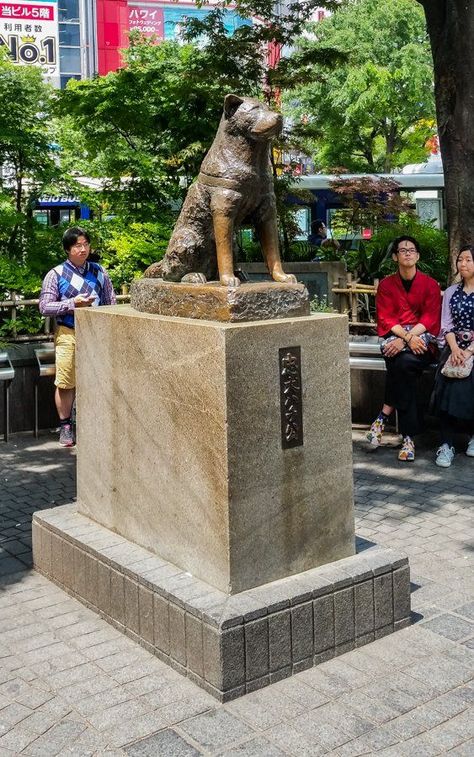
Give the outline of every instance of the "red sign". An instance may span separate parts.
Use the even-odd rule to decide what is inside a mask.
[[[163,9],[150,5],[149,8],[129,6],[129,26],[130,30],[136,29],[147,38],[155,35],[160,39],[164,39],[164,18]]]
[[[54,21],[54,5],[37,5],[6,3],[0,3],[0,18],[19,19],[25,20],[26,19],[48,21]]]

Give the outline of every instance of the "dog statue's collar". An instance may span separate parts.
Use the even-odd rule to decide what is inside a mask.
[[[242,182],[222,177],[217,177],[213,176],[200,172],[197,178],[198,182],[209,186],[213,186],[225,188],[230,189],[237,191],[241,191],[242,187]]]

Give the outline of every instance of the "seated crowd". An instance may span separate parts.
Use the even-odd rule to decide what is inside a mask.
[[[382,280],[377,291],[376,302],[377,334],[382,338],[381,347],[387,370],[384,403],[380,413],[372,424],[366,438],[374,448],[380,445],[385,426],[392,412],[397,410],[402,443],[398,458],[403,461],[412,461],[416,458],[414,438],[421,430],[416,391],[417,379],[426,367],[434,362],[438,362],[432,399],[432,407],[440,419],[441,443],[436,455],[436,465],[449,468],[455,455],[454,434],[457,430],[466,432],[469,438],[465,454],[474,458],[474,246],[465,246],[460,250],[456,263],[460,281],[446,289],[442,302],[439,283],[417,269],[420,252],[417,240],[407,235],[396,239],[392,246],[392,257],[398,267],[398,272]]]

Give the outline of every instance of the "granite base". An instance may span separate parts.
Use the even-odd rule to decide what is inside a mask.
[[[235,594],[354,554],[353,481],[347,317],[330,313],[298,318],[231,324],[140,313],[125,305],[81,309],[76,315],[76,356],[78,437],[77,456],[77,500],[79,512],[226,593]]]
[[[106,620],[221,701],[228,701],[384,636],[410,623],[410,583],[408,558],[390,549],[374,547],[356,555],[230,596],[78,513],[75,505],[65,505],[54,509],[38,512],[33,516],[33,554],[36,569],[102,616]]]

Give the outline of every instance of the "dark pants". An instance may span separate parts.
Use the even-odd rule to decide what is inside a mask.
[[[417,396],[417,382],[424,370],[429,366],[433,359],[432,355],[428,352],[418,356],[409,351],[402,351],[392,358],[385,357],[387,372],[385,391],[385,403],[396,408],[398,415],[400,432],[404,436],[414,436],[421,431],[421,419],[419,418]]]
[[[454,446],[454,435],[457,433],[466,433],[470,436],[474,436],[474,421],[464,420],[454,417],[444,412],[440,412],[440,427],[441,443],[447,443],[450,447]]]

